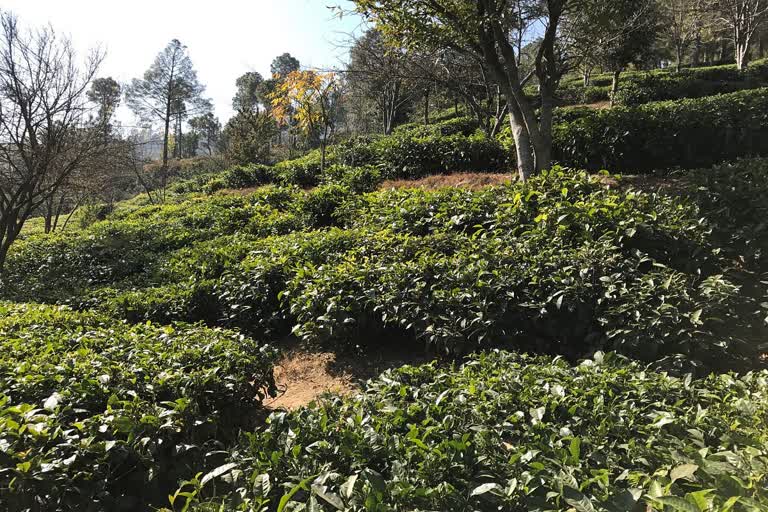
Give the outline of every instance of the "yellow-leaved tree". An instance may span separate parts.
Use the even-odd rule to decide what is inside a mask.
[[[280,127],[289,126],[292,120],[298,130],[303,133],[311,145],[319,145],[321,150],[321,172],[325,169],[327,147],[334,134],[339,102],[341,93],[341,82],[335,73],[323,73],[307,70],[291,72],[284,77],[278,77],[279,84],[271,95],[272,113]]]

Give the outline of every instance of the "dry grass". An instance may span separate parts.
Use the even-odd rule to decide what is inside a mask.
[[[285,340],[281,358],[275,366],[274,373],[278,389],[278,396],[271,400],[265,400],[264,405],[268,410],[293,410],[306,405],[320,398],[327,393],[343,395],[352,395],[360,391],[364,382],[379,375],[385,370],[406,365],[422,364],[433,360],[435,357],[415,349],[411,343],[403,343],[393,340],[389,345],[366,348],[362,353],[341,353],[304,347],[295,340]]]
[[[266,407],[273,410],[280,409],[292,410],[308,404],[327,392],[345,395],[354,393],[359,389],[352,374],[344,372],[331,372],[337,356],[331,352],[315,352],[295,349],[287,352],[277,364],[274,373],[280,395],[272,400],[263,402]]]
[[[382,190],[405,188],[419,188],[430,190],[452,187],[462,188],[472,190],[478,190],[492,186],[507,184],[513,181],[514,177],[510,174],[470,173],[454,173],[456,174],[434,175],[415,180],[387,180],[378,187]]]

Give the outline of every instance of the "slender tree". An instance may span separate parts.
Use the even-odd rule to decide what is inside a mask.
[[[192,130],[192,134],[194,134],[208,153],[208,155],[212,155],[219,142],[221,134],[221,124],[214,114],[209,112],[209,113],[190,119],[189,123]]]
[[[684,56],[700,36],[707,18],[707,0],[662,0],[659,4],[662,20],[661,27],[664,37],[674,53],[677,71],[681,71]]]
[[[401,48],[391,48],[385,45],[381,33],[373,28],[355,41],[350,52],[350,63],[346,72],[351,94],[357,94],[373,103],[375,112],[381,123],[383,133],[387,135],[391,134],[396,121],[401,115],[405,107],[418,95],[420,79],[416,75],[409,52]]]
[[[180,125],[184,117],[206,112],[211,108],[210,102],[203,97],[204,87],[199,81],[186,47],[179,41],[174,38],[156,58],[142,79],[134,79],[126,90],[127,105],[142,119],[150,122],[159,121],[163,127],[162,173],[163,191],[167,182],[169,150],[171,123],[175,121],[176,139],[181,136]]]
[[[286,77],[291,73],[300,70],[300,61],[292,56],[290,53],[285,53],[275,58],[272,62],[270,70],[273,78]]]
[[[569,59],[560,52],[561,47],[558,43],[560,24],[574,0],[452,0],[447,2],[432,0],[354,0],[358,11],[374,22],[390,41],[407,47],[431,49],[451,49],[473,55],[491,75],[500,88],[508,106],[511,129],[515,142],[519,176],[523,180],[536,171],[547,168],[551,165],[553,109],[555,105],[554,96],[561,77],[568,69]],[[536,52],[530,62],[523,63],[522,48],[537,32],[540,37]],[[534,77],[538,83],[539,112],[524,91],[524,87]]]
[[[120,104],[122,93],[121,85],[111,77],[93,79],[91,87],[87,92],[87,99],[98,106],[98,116],[96,121],[99,126],[103,128],[106,137],[111,132],[111,120]]]
[[[566,41],[578,49],[579,57],[593,65],[599,65],[613,73],[611,96],[612,106],[619,90],[620,75],[629,64],[640,62],[653,47],[658,35],[659,19],[656,0],[615,0],[608,2],[601,0],[585,0],[580,4],[580,8],[572,13],[565,22]]]
[[[321,171],[325,168],[327,146],[334,133],[336,118],[338,112],[341,84],[338,76],[334,73],[319,73],[312,71],[294,71],[284,78],[272,96],[273,115],[278,122],[284,121],[289,112],[293,113],[298,127],[307,137],[311,143],[319,145],[321,150]]]
[[[233,107],[236,111],[249,110],[255,111],[259,109],[260,105],[264,103],[261,93],[263,89],[264,80],[261,74],[257,72],[248,72],[240,76],[236,81],[236,88],[237,90],[232,103]]]
[[[715,0],[719,20],[729,29],[734,47],[736,65],[739,70],[744,70],[749,64],[751,45],[758,30],[768,18],[768,0]]]

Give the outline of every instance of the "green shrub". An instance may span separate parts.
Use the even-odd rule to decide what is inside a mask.
[[[238,189],[262,186],[274,182],[274,175],[273,168],[266,165],[254,164],[250,164],[245,166],[237,166],[229,169],[223,173],[223,178],[228,188]]]
[[[457,135],[469,136],[474,134],[479,127],[477,120],[471,117],[453,117],[448,119],[442,120],[426,125],[421,122],[401,125],[395,128],[394,133],[397,135],[406,135],[412,137],[445,136]]]
[[[284,185],[296,185],[305,188],[312,187],[318,185],[320,181],[321,157],[319,150],[315,150],[300,158],[281,162],[275,165],[274,170],[278,182]]]
[[[751,75],[732,81],[715,81],[696,78],[694,74],[682,73],[673,75],[650,74],[627,81],[620,88],[615,99],[617,104],[627,106],[639,105],[656,101],[673,100],[685,98],[697,98],[730,93],[747,89],[753,89],[768,85],[767,77],[757,81]]]
[[[337,156],[344,165],[362,166],[372,165],[380,169],[383,179],[415,179],[434,174],[468,171],[507,172],[510,153],[497,141],[488,139],[480,133],[468,137],[456,134],[448,136],[438,135],[430,135],[422,137],[412,137],[408,135],[398,135],[374,138],[368,137],[351,139],[337,148]]]
[[[563,87],[559,89],[556,94],[559,103],[563,105],[590,104],[610,100],[610,86],[591,86],[585,87],[578,85],[571,87]]]
[[[720,209],[716,196],[680,198],[605,187],[604,177],[555,169],[527,182],[482,190],[397,190],[358,195],[335,183],[305,193],[268,187],[243,197],[216,196],[177,205],[139,209],[75,235],[21,241],[10,257],[4,295],[99,308],[132,321],[201,320],[214,325],[235,326],[256,335],[279,338],[292,332],[310,343],[322,343],[340,348],[366,343],[386,344],[398,339],[460,355],[496,343],[579,358],[598,349],[616,350],[645,360],[665,360],[671,366],[730,368],[759,364],[766,337],[766,290],[751,262],[760,255],[762,228],[744,229],[738,244],[722,235],[734,221],[724,215],[719,229]],[[766,169],[756,165],[752,182],[736,174],[730,183],[725,172],[715,184],[724,189],[741,187],[759,216]]]
[[[675,167],[693,168],[745,156],[760,155],[768,151],[768,88],[711,97],[649,104],[637,107],[593,111],[569,122],[554,125],[554,152],[556,158],[571,165],[592,169],[610,169],[623,172],[636,172]]]
[[[232,332],[180,326],[129,325],[89,313],[77,313],[58,307],[0,304],[0,502],[5,510],[80,510],[137,510],[164,503],[180,477],[195,467],[215,467],[221,460],[221,444],[234,438],[238,428],[253,426],[262,399],[276,392],[271,368],[276,357],[272,349]]]
[[[365,393],[352,399],[332,398],[296,412],[272,414],[267,429],[247,434],[228,460],[228,477],[211,486],[194,479],[181,488],[194,496],[194,510],[264,510],[262,503],[280,503],[285,510],[319,507],[329,510],[477,510],[546,511],[715,510],[754,511],[768,509],[767,485],[768,443],[765,426],[768,419],[768,373],[711,376],[701,380],[659,373],[606,353],[573,367],[561,359],[494,352],[475,356],[459,368],[445,368],[433,364],[390,371],[369,383]]]
[[[335,184],[322,186],[302,196],[296,203],[295,208],[299,216],[304,219],[304,224],[316,228],[320,228],[338,225],[337,211],[348,198],[351,193],[349,189],[341,185]]]
[[[341,165],[334,165],[325,170],[323,177],[323,181],[327,184],[338,184],[349,188],[352,192],[357,194],[374,191],[382,181],[381,172],[376,168],[372,166],[358,167],[353,167]]]
[[[213,178],[206,183],[203,187],[203,192],[209,195],[211,195],[218,191],[225,189],[227,185],[226,181],[222,178]]]

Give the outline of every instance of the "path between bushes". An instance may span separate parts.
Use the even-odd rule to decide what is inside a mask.
[[[317,400],[327,393],[346,395],[353,395],[361,390],[366,380],[376,377],[387,369],[397,368],[406,365],[417,365],[432,361],[433,357],[423,352],[422,348],[399,344],[385,349],[371,350],[358,354],[347,354],[303,347],[295,342],[289,342],[275,368],[274,374],[278,390],[278,396],[264,401],[264,406],[270,410],[293,410]]]

